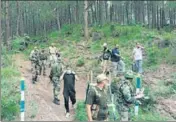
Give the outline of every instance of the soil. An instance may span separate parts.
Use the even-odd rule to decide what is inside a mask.
[[[176,80],[170,75],[175,74],[176,76],[176,66],[174,65],[170,66],[172,65],[161,64],[157,70],[155,71],[146,72],[143,79],[144,83],[148,85],[153,89],[150,90],[154,91],[160,87],[159,85],[162,79],[165,83],[164,85],[168,85],[173,83]],[[176,120],[176,94],[172,94],[174,95],[168,96],[167,98],[161,97],[157,97],[156,95],[157,99],[156,110],[163,116],[168,118],[170,120]]]

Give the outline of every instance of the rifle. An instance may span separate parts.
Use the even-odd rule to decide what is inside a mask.
[[[118,120],[118,118],[116,114],[117,114],[117,111],[116,111],[116,105],[114,104],[114,97],[111,90],[111,74],[109,74],[109,80],[110,81],[108,86],[109,86],[109,94],[110,94],[110,104],[108,104],[108,108],[109,108],[109,113],[111,115],[112,114],[113,115],[113,119],[115,121]],[[111,107],[111,110],[110,110],[110,107]],[[113,110],[111,111],[111,110]],[[111,119],[111,118],[110,119]]]
[[[88,73],[87,78],[88,82],[86,92],[86,94],[85,105],[87,100],[87,95],[89,91],[90,87],[90,83],[92,82],[92,76],[91,77],[91,82],[89,79],[89,75]],[[92,71],[91,70],[91,75],[92,75]]]

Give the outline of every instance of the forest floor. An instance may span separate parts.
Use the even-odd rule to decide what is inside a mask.
[[[49,70],[49,67],[47,71],[47,76],[41,76],[40,75],[39,80],[36,84],[32,84],[31,80],[32,76],[30,69],[31,69],[31,64],[29,60],[25,60],[24,55],[22,54],[17,54],[13,56],[18,67],[22,75],[25,79],[26,86],[25,95],[26,107],[25,120],[28,121],[70,121],[74,120],[74,116],[75,112],[71,106],[70,104],[71,114],[70,118],[66,118],[65,115],[64,101],[62,93],[62,86],[61,91],[61,105],[56,105],[52,102],[53,100],[53,95],[52,88],[53,88],[52,84],[48,82],[50,81],[48,77],[50,68]],[[167,80],[165,81],[169,83],[174,79],[171,79],[171,74],[175,72],[176,74],[176,66],[172,66],[164,64],[161,64],[155,71],[151,71],[145,72],[144,79],[143,78],[144,83],[148,85],[153,91],[160,90],[164,90],[160,88],[161,86],[160,84],[161,80]],[[176,120],[176,96],[174,93],[172,96],[165,98],[161,96],[156,96],[157,100],[156,109],[162,116],[165,116],[169,118],[169,120]],[[76,83],[76,97],[79,102],[79,100],[83,100],[85,99],[86,87],[87,76],[78,73],[78,76],[80,80]],[[79,72],[84,71],[81,73],[84,73],[85,67],[81,67],[83,68],[79,68]]]
[[[159,96],[154,96],[158,99],[156,100],[157,102],[155,107],[158,109],[156,109],[161,115],[169,118],[169,120],[176,120],[176,94],[169,95],[165,95],[165,97],[159,95],[160,94],[167,94],[166,88],[167,90],[172,83],[175,82],[176,71],[176,67],[174,64],[173,66],[165,64],[161,64],[157,69],[156,71],[152,71],[146,72],[143,79],[144,83],[148,85],[151,89],[151,90],[160,93],[157,95]],[[164,85],[163,83],[164,80]],[[173,76],[174,74],[174,78]]]

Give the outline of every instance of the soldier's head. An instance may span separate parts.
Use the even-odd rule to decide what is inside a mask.
[[[103,46],[105,48],[107,48],[107,43],[104,43]]]
[[[125,79],[127,79],[131,81],[133,80],[134,76],[133,72],[131,71],[127,71],[125,74]]]
[[[105,74],[101,74],[97,76],[97,84],[102,87],[104,87],[106,84],[108,80],[109,82],[109,80],[106,76]]]
[[[140,46],[140,45],[137,41],[136,43],[136,47],[139,48]]]
[[[117,44],[115,44],[115,48],[117,48],[118,50],[119,46],[118,44]]]
[[[119,72],[117,75],[118,78],[121,79],[125,79],[124,74],[123,72]]]
[[[55,46],[55,43],[52,43],[51,45],[52,47]]]
[[[39,48],[36,46],[35,45],[34,50],[37,50]]]
[[[40,51],[43,53],[46,51],[43,49]]]
[[[118,77],[114,77],[113,80],[113,82],[117,82],[116,83],[120,81],[120,78]]]

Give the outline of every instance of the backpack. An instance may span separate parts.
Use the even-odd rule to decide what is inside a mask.
[[[103,54],[103,59],[108,60],[110,58],[111,54],[111,52],[107,49],[106,49]]]
[[[47,58],[46,54],[44,53],[40,53],[40,60],[46,60]]]

